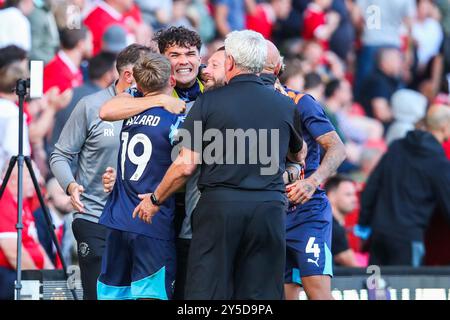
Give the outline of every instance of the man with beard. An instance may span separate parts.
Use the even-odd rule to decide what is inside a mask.
[[[206,68],[203,69],[201,77],[205,87],[205,90],[211,90],[225,85],[226,78],[225,77],[225,47],[223,46],[218,48],[216,52],[212,54],[208,60]]]

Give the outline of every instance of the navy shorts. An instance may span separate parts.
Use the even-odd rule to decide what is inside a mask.
[[[321,199],[320,201],[310,200],[311,202],[292,211],[288,212],[286,220],[286,258],[285,283],[293,283],[301,285],[301,277],[324,275],[333,276],[333,260],[331,251],[332,217],[331,207],[327,199]]]
[[[172,299],[175,279],[176,265],[176,254],[174,241],[160,240],[136,233],[126,232],[108,228],[105,251],[102,262],[102,268],[101,273],[97,282],[97,294],[99,300],[155,299],[164,300]]]

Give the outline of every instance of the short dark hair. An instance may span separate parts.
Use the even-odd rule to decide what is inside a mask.
[[[10,45],[0,49],[0,68],[1,68],[13,62],[26,60],[27,56],[27,52],[21,48],[15,45]]]
[[[4,6],[4,8],[14,7],[18,7],[20,3],[23,0],[6,0]]]
[[[324,187],[326,194],[330,194],[329,193],[338,189],[341,183],[345,182],[349,182],[353,183],[354,181],[350,178],[346,176],[338,174],[328,179],[325,184]]]
[[[113,53],[107,52],[101,52],[96,55],[89,60],[88,70],[89,80],[98,80],[114,67],[117,55]]]
[[[341,81],[338,79],[331,79],[326,85],[324,94],[326,98],[329,98],[333,96],[339,88],[341,84]]]
[[[133,74],[137,84],[141,90],[145,93],[150,92],[157,92],[167,87],[169,79],[171,75],[171,65],[168,59],[164,56],[158,53],[147,53],[142,56],[137,63],[133,66]]]
[[[188,48],[194,46],[200,51],[202,44],[199,34],[196,32],[188,29],[184,27],[180,26],[181,27],[172,27],[158,31],[153,39],[157,42],[160,53],[164,54],[167,49],[172,46],[176,45],[181,47]]]
[[[16,86],[16,82],[20,79],[27,77],[27,72],[23,69],[18,61],[15,61],[0,68],[0,93],[4,93],[8,94],[12,93]]]
[[[61,29],[59,33],[60,37],[61,47],[64,49],[70,50],[75,48],[78,44],[82,40],[86,39],[88,30],[87,29],[83,24],[80,28],[75,29],[65,28]]]
[[[305,81],[304,88],[305,90],[310,89],[316,88],[323,83],[321,78],[319,74],[315,72],[310,72],[305,75]]]
[[[298,74],[299,74],[303,75],[301,65],[301,61],[298,59],[287,59],[285,63],[285,67],[282,73],[278,75],[281,83],[284,84],[292,77]]]
[[[135,44],[131,44],[121,51],[119,53],[117,57],[116,67],[118,72],[121,73],[125,67],[130,65],[134,66],[144,54],[155,51],[151,48],[143,45]]]

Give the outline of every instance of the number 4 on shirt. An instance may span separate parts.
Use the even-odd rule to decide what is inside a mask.
[[[314,243],[316,238],[314,237],[310,237],[307,244],[305,253],[313,253],[315,258],[319,257],[321,251],[318,244],[316,243]]]

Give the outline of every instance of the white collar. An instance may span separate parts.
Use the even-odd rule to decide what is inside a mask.
[[[98,4],[98,6],[112,17],[117,20],[121,20],[123,17],[121,13],[104,1],[100,1]]]
[[[74,74],[78,73],[79,69],[68,56],[63,50],[60,50],[58,53],[59,58],[63,61],[63,62],[71,71]]]

